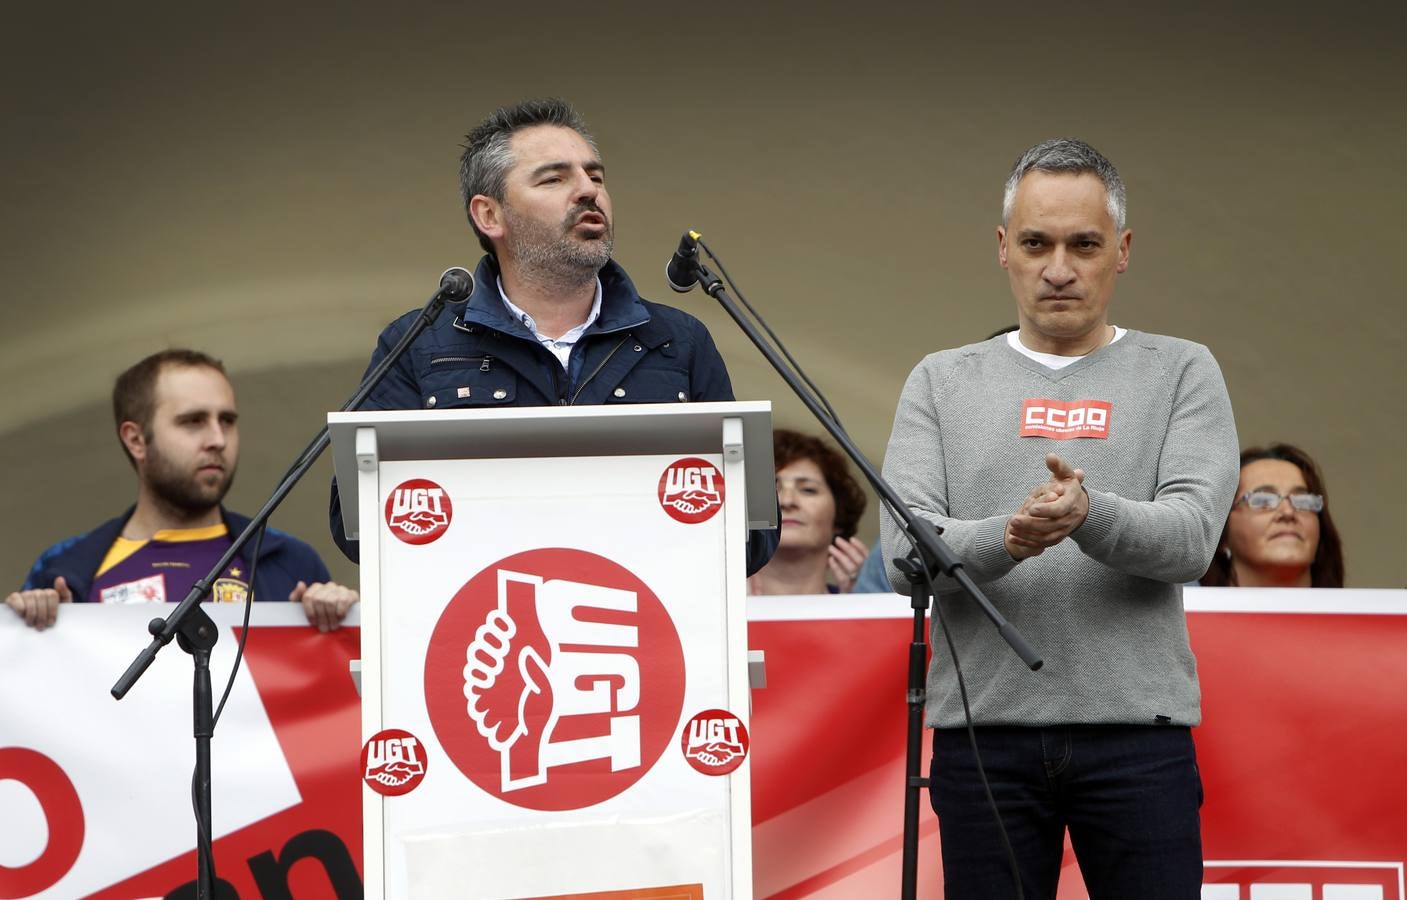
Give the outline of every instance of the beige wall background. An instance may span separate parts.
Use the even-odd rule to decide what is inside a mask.
[[[459,208],[455,167],[461,135],[494,106],[532,96],[563,94],[579,106],[600,138],[617,213],[617,255],[647,296],[684,306],[710,324],[742,399],[772,399],[779,424],[819,430],[732,323],[700,293],[672,300],[661,271],[682,230],[698,228],[828,396],[872,461],[880,462],[902,380],[925,352],[968,342],[1014,320],[1014,305],[994,255],[1001,182],[1017,153],[1042,138],[1070,134],[1089,140],[1118,165],[1129,186],[1134,255],[1113,302],[1116,323],[1205,342],[1217,353],[1230,387],[1243,445],[1285,438],[1306,447],[1324,465],[1354,587],[1407,586],[1397,494],[1404,448],[1403,180],[1404,6],[1400,3],[1158,5],[1097,2],[1079,5],[759,4],[585,4],[550,1],[533,4],[439,4],[311,9],[152,4],[7,10],[0,236],[4,299],[0,309],[0,580],[17,585],[38,550],[119,512],[134,496],[132,475],[113,438],[107,395],[116,372],[162,346],[195,345],[225,359],[240,395],[245,450],[231,505],[252,513],[294,455],[352,390],[381,326],[429,296],[442,269],[480,256]],[[327,538],[325,460],[273,521],[319,546],[341,580],[357,579]]]

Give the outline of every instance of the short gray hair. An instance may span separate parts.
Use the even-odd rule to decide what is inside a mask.
[[[468,211],[469,202],[474,196],[482,194],[501,202],[504,198],[507,173],[515,163],[509,145],[512,135],[520,130],[537,125],[554,125],[570,128],[580,134],[595,151],[597,146],[583,119],[569,103],[556,97],[524,101],[514,106],[497,109],[466,136],[459,168],[460,187],[465,213],[484,250],[492,255],[493,250],[490,241],[478,229]]]
[[[1033,170],[1050,173],[1092,174],[1099,178],[1106,190],[1107,209],[1115,224],[1117,232],[1122,233],[1127,223],[1127,194],[1125,186],[1113,164],[1089,144],[1074,138],[1058,138],[1042,142],[1025,151],[1014,165],[1005,183],[1002,212],[1003,226],[1008,223],[1012,210],[1017,187],[1022,179]]]

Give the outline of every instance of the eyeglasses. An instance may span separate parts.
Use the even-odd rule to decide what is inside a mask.
[[[1255,490],[1242,495],[1239,500],[1244,501],[1251,510],[1267,511],[1278,509],[1283,499],[1288,499],[1294,510],[1318,513],[1324,509],[1324,498],[1321,494],[1303,493],[1293,493],[1283,496],[1277,492],[1266,490]]]

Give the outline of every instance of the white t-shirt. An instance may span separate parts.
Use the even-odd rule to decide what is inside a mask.
[[[1011,331],[1006,334],[1008,345],[1025,356],[1051,369],[1061,369],[1083,358],[1084,355],[1074,356],[1064,356],[1031,350],[1021,343],[1019,336],[1019,331]],[[1110,344],[1118,341],[1127,333],[1126,329],[1115,326],[1115,334]]]

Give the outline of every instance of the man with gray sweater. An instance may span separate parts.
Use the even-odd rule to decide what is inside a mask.
[[[1198,898],[1202,873],[1199,809],[1202,790],[1189,728],[1200,723],[1200,696],[1179,587],[1206,571],[1238,481],[1238,443],[1224,379],[1206,346],[1112,326],[1107,312],[1117,276],[1127,268],[1131,244],[1124,185],[1110,162],[1084,142],[1062,138],[1034,146],[1018,160],[1006,183],[997,254],[1017,301],[1019,331],[926,357],[912,372],[901,394],[883,472],[911,508],[942,527],[945,539],[993,603],[1045,657],[1042,670],[1029,671],[953,581],[941,577],[935,588],[962,665],[983,766],[1015,853],[1026,898],[1054,898],[1067,827],[1091,898]],[[946,897],[988,899],[1015,896],[1009,865],[977,771],[955,675],[935,622],[925,721],[935,729],[931,795],[940,823]],[[893,520],[881,517],[886,558],[905,555],[907,544]],[[904,594],[908,588],[891,564],[891,581]]]

